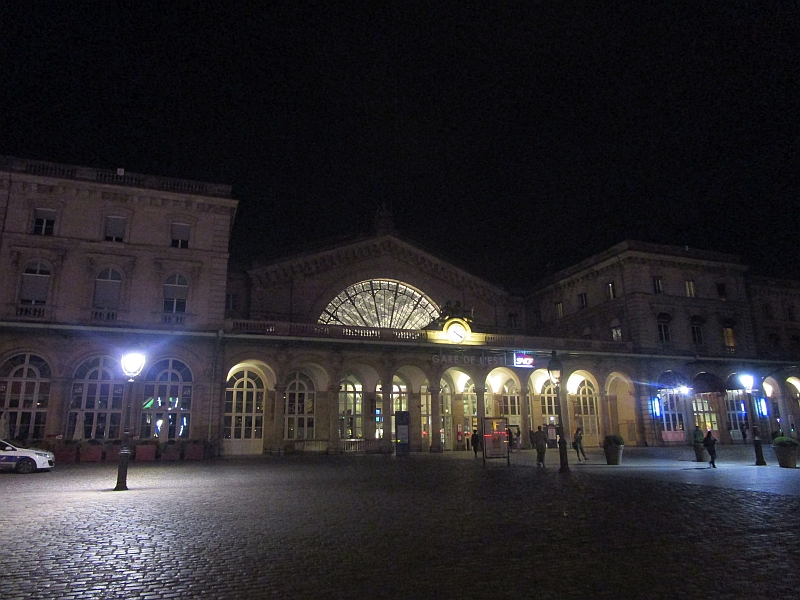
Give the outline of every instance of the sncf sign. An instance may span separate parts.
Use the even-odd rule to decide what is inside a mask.
[[[514,366],[518,367],[522,367],[533,368],[535,361],[534,356],[526,354],[518,353],[514,353]]]

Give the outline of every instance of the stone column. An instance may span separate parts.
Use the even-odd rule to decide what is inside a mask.
[[[393,401],[392,400],[393,376],[388,373],[384,373],[382,377],[382,407],[383,429],[383,436],[381,440],[381,448],[383,453],[391,453],[393,448],[392,439]]]
[[[486,415],[485,410],[485,394],[486,388],[482,385],[480,386],[475,386],[475,390],[477,402],[477,416],[478,424],[477,426],[479,434],[483,435],[483,431],[484,419]]]
[[[440,397],[441,387],[428,387],[431,398],[431,415],[430,452],[435,453],[441,453],[443,450],[440,431],[442,427],[442,421],[440,407]]]
[[[277,448],[284,448],[284,416],[286,397],[286,384],[276,384],[275,389],[275,395],[273,411],[273,436],[274,443]]]
[[[341,387],[339,383],[332,384],[329,387],[329,426],[328,449],[328,453],[339,453],[339,448],[340,433],[339,426],[339,397]]]
[[[530,440],[530,431],[532,424],[530,417],[529,402],[529,390],[527,378],[521,378],[520,398],[521,404],[521,449],[530,449],[531,445]]]

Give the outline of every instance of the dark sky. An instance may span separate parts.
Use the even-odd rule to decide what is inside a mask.
[[[800,10],[797,2],[563,2],[480,3],[476,2],[148,2],[0,2],[0,154],[232,184],[240,206],[231,250],[236,258],[280,256],[338,236],[369,234],[378,203],[390,203],[401,234],[485,278],[514,288],[533,281],[548,269],[566,266],[627,238],[739,253],[756,273],[800,278],[798,176]]]

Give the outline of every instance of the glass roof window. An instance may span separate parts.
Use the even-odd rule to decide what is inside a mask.
[[[368,280],[351,285],[336,296],[328,305],[320,316],[318,322],[324,324],[333,324],[400,329],[423,329],[438,318],[440,313],[435,303],[423,293],[404,283],[392,280]]]

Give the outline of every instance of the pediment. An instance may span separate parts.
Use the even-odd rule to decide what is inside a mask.
[[[360,265],[387,258],[387,271],[391,271],[393,260],[411,267],[420,272],[460,289],[468,290],[472,296],[488,300],[494,300],[508,295],[505,291],[430,253],[392,235],[384,235],[304,255],[281,260],[252,269],[248,272],[253,280],[266,285],[307,278],[311,278],[334,269],[357,270]],[[388,272],[381,276],[392,277],[394,273]]]

